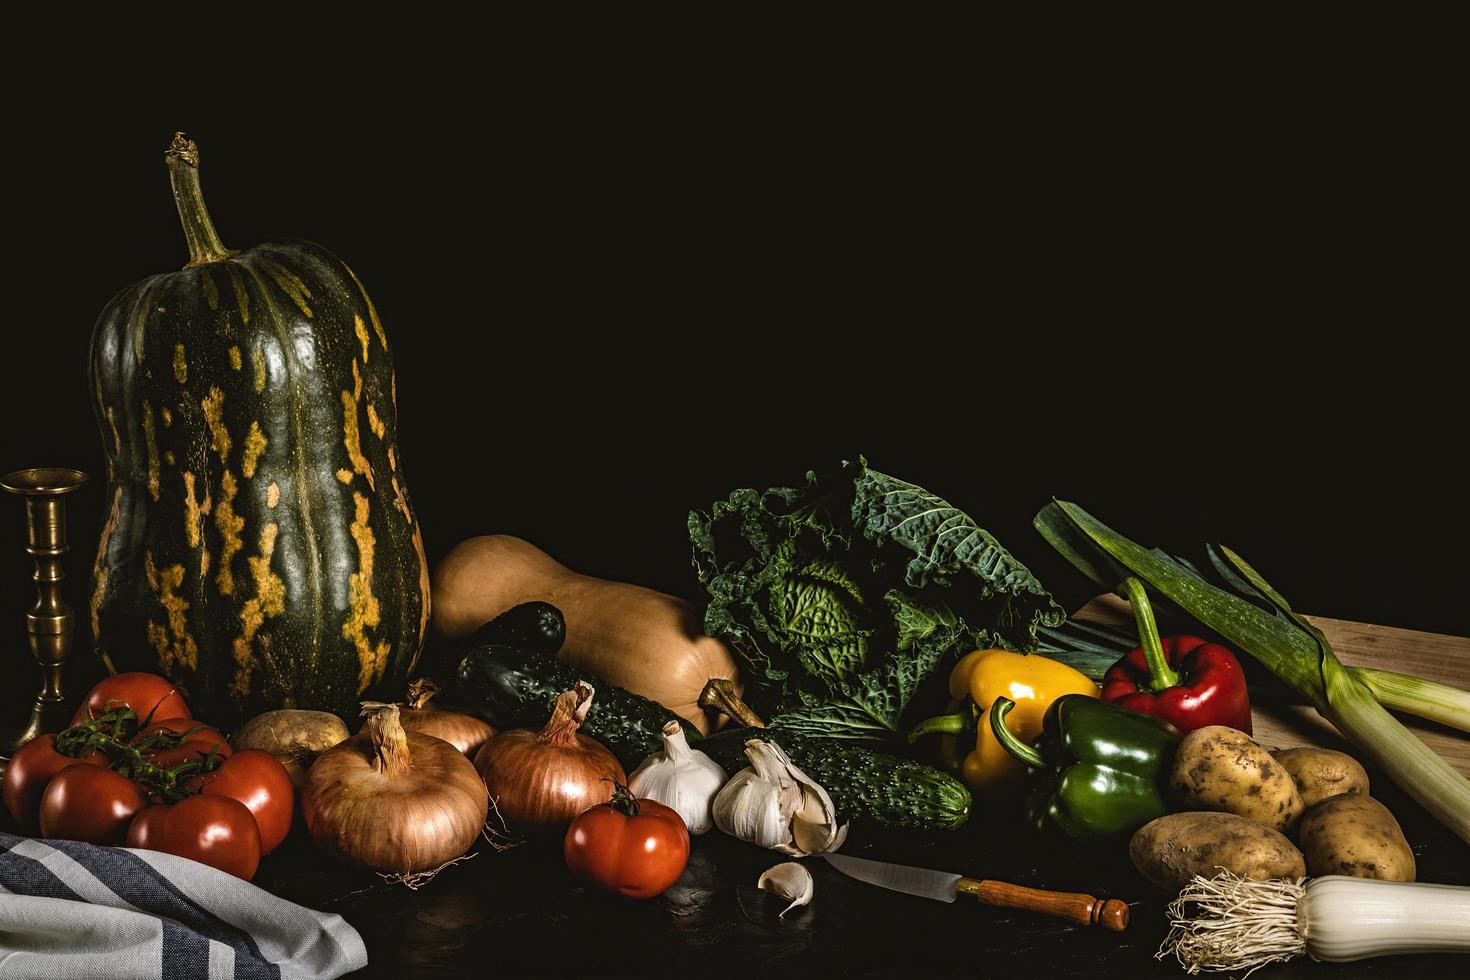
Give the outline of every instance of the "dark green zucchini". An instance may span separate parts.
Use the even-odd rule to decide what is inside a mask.
[[[562,612],[556,607],[543,601],[531,601],[514,606],[493,620],[482,625],[472,635],[470,647],[493,644],[523,648],[554,656],[559,652],[565,641],[565,622]]]
[[[749,737],[776,740],[796,765],[827,789],[842,819],[869,819],[884,825],[920,829],[950,829],[963,824],[969,815],[970,794],[954,777],[915,761],[877,753],[846,741],[811,738],[773,728],[730,729],[703,740],[686,724],[686,737],[732,773],[747,766],[743,744]],[[680,719],[662,706],[576,670],[543,653],[492,643],[472,649],[460,663],[458,701],[500,728],[534,728],[544,725],[556,696],[579,681],[590,683],[596,691],[590,712],[580,730],[609,748],[630,772],[649,754],[662,748],[661,730],[666,722]]]

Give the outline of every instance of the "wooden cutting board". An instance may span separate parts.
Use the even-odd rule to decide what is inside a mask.
[[[1394,670],[1470,690],[1470,638],[1459,637],[1311,616],[1306,617],[1326,635],[1342,664]],[[1343,741],[1336,729],[1312,708],[1288,706],[1253,707],[1254,739],[1272,748],[1311,745],[1358,753]],[[1470,776],[1470,735],[1440,725],[1400,715],[1406,726],[1464,775]],[[1130,625],[1133,620],[1127,601],[1113,595],[1104,595],[1088,603],[1074,618],[1113,625]]]

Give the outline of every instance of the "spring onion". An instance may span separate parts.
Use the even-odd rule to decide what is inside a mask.
[[[1188,972],[1248,970],[1307,954],[1318,960],[1341,963],[1383,955],[1436,952],[1470,952],[1470,888],[1454,886],[1336,876],[1309,879],[1252,881],[1227,872],[1212,878],[1196,877],[1165,910],[1172,926],[1155,958],[1173,955]]]
[[[1063,556],[1105,588],[1116,588],[1128,575],[1136,575],[1189,614],[1258,661],[1313,706],[1410,796],[1463,840],[1470,842],[1470,782],[1417,738],[1377,701],[1369,684],[1341,664],[1322,632],[1296,613],[1253,568],[1228,549],[1222,549],[1230,565],[1218,560],[1215,567],[1229,569],[1231,579],[1274,607],[1270,609],[1214,586],[1190,567],[1160,551],[1147,549],[1112,530],[1075,504],[1055,500],[1038,514],[1034,525]],[[1396,707],[1417,714],[1454,713],[1445,705],[1398,685],[1393,692]]]

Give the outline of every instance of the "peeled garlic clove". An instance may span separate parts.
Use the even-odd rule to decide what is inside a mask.
[[[782,917],[793,908],[810,904],[813,895],[814,884],[813,878],[807,868],[796,862],[784,862],[765,871],[758,880],[757,885],[758,889],[768,891],[791,903],[777,915]]]

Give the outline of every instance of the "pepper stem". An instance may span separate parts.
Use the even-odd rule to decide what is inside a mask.
[[[1130,576],[1121,583],[1121,590],[1127,595],[1134,613],[1140,640],[1140,645],[1149,669],[1150,679],[1149,692],[1156,693],[1181,684],[1181,675],[1171,668],[1163,651],[1158,630],[1145,587],[1138,578]]]
[[[765,722],[746,705],[736,692],[733,682],[727,678],[711,678],[700,693],[697,703],[702,707],[714,710],[726,715],[745,727],[765,728]]]
[[[164,157],[169,168],[171,187],[191,256],[185,268],[220,261],[236,254],[235,250],[227,249],[220,240],[204,202],[198,171],[199,157],[196,144],[178,131]]]
[[[1045,767],[1045,761],[1042,755],[1016,737],[1005,724],[1005,718],[1015,705],[1014,701],[1005,697],[998,697],[990,709],[990,720],[992,731],[999,743],[1016,759],[1029,767],[1039,769]]]
[[[959,735],[973,729],[975,720],[973,707],[968,710],[931,717],[917,724],[907,735],[907,741],[912,744],[925,735],[936,734]]]

